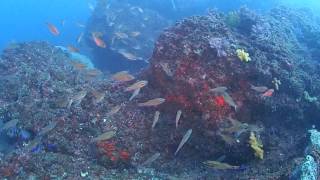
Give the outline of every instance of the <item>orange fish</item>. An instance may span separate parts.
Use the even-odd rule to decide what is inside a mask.
[[[77,48],[71,45],[70,45],[67,47],[70,52],[78,52],[81,51]]]
[[[148,81],[139,81],[130,86],[125,89],[125,91],[134,91],[138,89],[140,89],[147,85],[148,83]]]
[[[271,97],[273,95],[274,91],[274,89],[270,89],[268,90],[260,96],[264,97]]]
[[[78,70],[82,70],[88,67],[87,66],[87,65],[77,61],[71,61],[72,66],[76,69]]]
[[[106,48],[106,45],[104,41],[99,37],[98,37],[96,33],[92,33],[92,37],[96,45],[101,48]]]
[[[125,82],[130,81],[136,78],[130,74],[129,73],[128,71],[122,71],[117,73],[116,72],[113,76],[112,74],[112,79],[117,80],[115,81]]]
[[[143,107],[148,107],[157,106],[165,102],[165,99],[161,98],[154,98],[156,99],[152,99],[147,101],[143,103],[139,103],[138,106]]]
[[[90,77],[95,77],[102,74],[102,72],[96,69],[90,69],[86,71],[86,75]]]
[[[57,27],[54,25],[50,23],[46,23],[49,30],[53,35],[58,36],[60,33]]]

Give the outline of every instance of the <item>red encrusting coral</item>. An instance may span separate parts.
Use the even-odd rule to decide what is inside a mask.
[[[127,150],[123,149],[117,147],[115,142],[113,141],[101,141],[96,144],[101,154],[106,157],[113,162],[117,162],[120,160],[125,161],[129,161],[130,159],[130,154]]]
[[[2,167],[0,170],[0,175],[3,177],[9,177],[14,175],[14,168],[11,166],[4,166],[6,167]]]
[[[225,101],[223,96],[216,96],[214,99],[215,104],[219,107],[222,107],[226,105]]]
[[[121,150],[119,153],[119,155],[120,159],[121,159],[126,161],[130,159],[130,155],[128,151],[126,150]]]

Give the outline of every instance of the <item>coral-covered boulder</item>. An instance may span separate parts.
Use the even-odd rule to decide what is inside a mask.
[[[299,54],[296,49],[304,49],[305,44],[298,38],[294,32],[297,28],[293,22],[295,20],[305,25],[307,22],[297,20],[299,16],[288,9],[276,9],[269,14],[264,16],[258,15],[246,9],[242,9],[237,12],[226,14],[211,12],[206,16],[196,16],[182,20],[173,27],[164,31],[157,41],[150,67],[145,74],[150,83],[148,91],[157,91],[166,101],[165,105],[160,107],[161,111],[166,112],[170,118],[166,119],[166,125],[162,126],[162,130],[171,132],[177,143],[188,129],[194,129],[190,144],[189,153],[200,151],[203,156],[216,156],[222,152],[224,148],[231,147],[225,155],[233,161],[245,162],[254,158],[252,150],[248,147],[249,133],[253,132],[260,134],[264,144],[274,144],[273,139],[269,139],[274,131],[289,127],[293,129],[310,124],[305,122],[305,117],[311,116],[310,111],[314,112],[312,117],[320,117],[315,110],[320,108],[317,102],[310,103],[304,96],[304,91],[312,91],[313,96],[316,92],[311,90],[319,87],[303,83],[319,76],[319,73],[308,74],[316,68],[308,66],[315,63],[312,59],[303,62],[300,55],[311,53],[306,49]],[[175,118],[177,110],[182,110],[183,114],[176,131]],[[277,18],[281,14],[289,17]],[[253,156],[241,156],[248,153]],[[304,65],[311,68],[305,70]],[[291,18],[290,22],[285,18]],[[314,83],[318,84],[318,80]]]
[[[163,33],[157,42],[148,76],[152,86],[161,92],[169,104],[174,104],[177,109],[183,109],[187,112],[198,112],[210,122],[214,122],[227,116],[251,114],[262,105],[270,109],[277,108],[286,108],[294,112],[298,113],[304,103],[295,103],[296,99],[303,97],[303,91],[310,88],[302,83],[306,78],[310,79],[307,70],[298,65],[302,62],[298,54],[295,54],[297,47],[303,48],[303,44],[297,40],[294,33],[285,34],[286,30],[290,32],[297,28],[289,22],[287,27],[280,26],[283,20],[274,18],[281,9],[275,10],[268,16],[259,16],[245,9],[226,15],[213,12],[206,16],[197,16],[185,19]],[[269,89],[275,92],[270,94],[262,94]],[[239,53],[243,53],[248,59],[244,61]],[[241,120],[251,121],[251,117],[247,116]],[[229,96],[225,96],[220,92],[222,88]],[[306,66],[313,63],[311,59],[310,62],[303,62]],[[270,24],[277,24],[271,29]],[[320,74],[313,74],[314,77]]]

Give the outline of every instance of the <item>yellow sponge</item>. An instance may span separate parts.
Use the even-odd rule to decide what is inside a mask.
[[[251,59],[249,56],[249,53],[245,52],[243,49],[237,49],[236,52],[239,59],[244,62],[248,62],[252,60]]]
[[[257,139],[254,133],[252,132],[251,131],[249,139],[249,143],[251,147],[254,151],[255,156],[259,158],[259,159],[263,159],[264,155],[264,152],[262,148],[263,148],[263,144],[259,141]]]

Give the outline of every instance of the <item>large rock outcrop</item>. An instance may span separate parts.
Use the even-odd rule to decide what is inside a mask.
[[[134,81],[122,83],[112,81],[109,77],[94,69],[88,69],[81,63],[72,61],[67,52],[43,42],[24,43],[12,46],[3,52],[0,62],[0,101],[1,107],[0,116],[5,125],[1,131],[8,135],[13,131],[18,133],[13,142],[15,147],[9,154],[2,154],[0,161],[0,174],[5,177],[23,178],[28,177],[51,178],[63,176],[70,178],[88,177],[98,179],[103,177],[113,179],[144,178],[149,179],[156,177],[163,179],[191,177],[195,179],[202,179],[206,178],[247,179],[287,178],[295,163],[292,159],[303,155],[305,140],[305,127],[318,124],[315,120],[319,118],[319,76],[318,69],[316,44],[310,44],[314,40],[304,37],[319,32],[317,21],[309,18],[308,12],[279,8],[263,16],[244,9],[228,14],[212,12],[205,16],[196,16],[184,19],[162,33],[156,43],[149,68],[137,76],[135,81],[146,80],[150,81],[132,101],[128,100],[132,94],[124,91]],[[202,162],[208,160],[219,160],[239,167],[238,169],[216,173],[204,166]],[[139,103],[158,97],[164,98],[166,102],[156,107],[139,107]],[[261,140],[264,156],[256,156],[249,141],[249,135],[252,142]],[[187,142],[177,154],[174,154],[182,138],[189,129],[193,131]],[[237,53],[240,48],[249,54],[251,62],[241,61]],[[152,128],[155,111],[160,111],[160,118],[156,126]],[[261,85],[274,90],[273,94],[262,94]],[[181,118],[176,127],[176,114],[179,109],[183,112]],[[20,139],[21,132],[30,132],[26,139]],[[155,154],[156,160],[145,161]],[[241,60],[248,60],[245,53]],[[105,49],[97,49],[105,54]],[[142,166],[154,167],[151,170]]]

